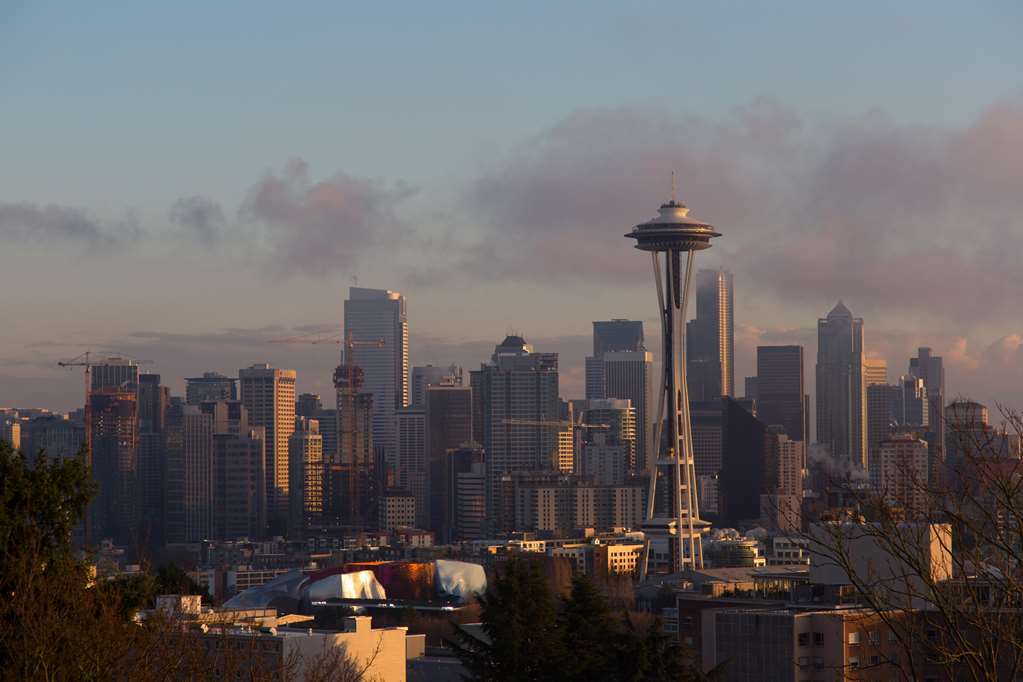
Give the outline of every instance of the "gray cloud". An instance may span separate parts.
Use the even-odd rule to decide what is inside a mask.
[[[217,202],[202,196],[181,197],[170,207],[169,216],[171,222],[183,230],[186,237],[195,239],[205,246],[217,246],[223,239],[226,222],[223,211]]]
[[[239,211],[240,220],[264,224],[268,230],[273,266],[287,272],[323,275],[352,264],[357,256],[372,247],[403,236],[405,230],[395,213],[395,206],[413,191],[405,186],[390,187],[378,182],[342,173],[320,181],[310,180],[307,163],[299,158],[288,163],[281,175],[268,175],[251,187]]]
[[[876,111],[857,118],[811,124],[774,101],[761,98],[714,123],[697,117],[675,118],[634,111],[577,113],[522,145],[518,152],[493,166],[466,190],[463,209],[482,226],[482,238],[455,251],[454,266],[468,273],[527,280],[540,276],[563,281],[646,283],[647,261],[630,255],[621,234],[650,215],[668,193],[668,174],[678,172],[680,195],[698,216],[713,222],[723,234],[709,258],[736,272],[736,280],[779,305],[801,304],[828,305],[840,297],[856,301],[865,314],[883,309],[892,314],[925,314],[937,321],[990,321],[1014,304],[1023,276],[1013,259],[1023,246],[1023,192],[1018,192],[1018,179],[1023,176],[1023,102],[1012,100],[996,104],[965,125],[941,129],[897,124]]]
[[[9,244],[53,246],[67,244],[89,248],[106,249],[128,245],[138,240],[141,235],[135,218],[129,215],[116,222],[106,223],[92,217],[85,210],[53,204],[39,205],[25,202],[17,203],[0,203],[0,236]]]

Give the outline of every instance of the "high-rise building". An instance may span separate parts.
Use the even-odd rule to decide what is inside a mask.
[[[98,490],[92,506],[93,510],[89,541],[95,542],[104,538],[111,538],[116,544],[127,545],[135,540],[138,517],[139,496],[137,462],[138,442],[137,395],[135,385],[122,382],[124,386],[131,386],[130,390],[119,390],[102,384],[91,392],[90,398],[92,434],[91,441],[91,467]]]
[[[115,356],[93,365],[91,369],[91,387],[93,391],[108,389],[134,392],[138,390],[138,384],[139,372],[137,364],[133,361],[127,358]]]
[[[164,430],[170,398],[169,388],[161,385],[160,374],[139,374],[138,399],[139,443],[138,448],[138,482],[140,494],[139,521],[139,540],[154,550],[163,545],[162,531],[164,482]]]
[[[446,456],[448,463],[446,467],[450,477],[444,504],[444,513],[447,520],[437,533],[442,542],[479,539],[483,537],[486,517],[486,482],[483,450],[477,448],[462,448],[447,451]]]
[[[184,495],[183,504],[186,542],[199,542],[213,537],[214,478],[215,473],[214,458],[214,417],[210,412],[202,410],[201,406],[186,405],[183,410],[183,433]]]
[[[426,415],[422,408],[406,407],[395,412],[395,436],[397,451],[397,457],[395,471],[395,485],[415,498],[416,510],[416,519],[413,525],[417,528],[424,529],[429,523],[428,468],[426,458]]]
[[[929,425],[930,411],[928,403],[928,393],[923,379],[910,375],[903,375],[900,379],[902,403],[901,412],[903,424],[922,427],[925,432]]]
[[[336,392],[336,453],[328,451],[326,469],[326,524],[333,526],[343,525],[356,530],[368,530],[377,521],[376,500],[378,485],[377,465],[373,444],[373,394],[363,391],[363,373],[361,368],[345,361],[336,368],[333,379]]]
[[[265,536],[267,527],[264,440],[264,428],[249,426],[247,411],[239,401],[203,402],[201,410],[212,417],[213,429],[214,475],[212,501],[212,529],[214,539],[225,541],[244,539],[257,540]]]
[[[652,385],[652,353],[642,350],[636,351],[608,351],[603,356],[605,391],[603,398],[629,400],[635,411],[636,435],[635,454],[632,460],[633,471],[645,472],[654,449],[653,438],[653,418],[651,405]]]
[[[168,406],[163,437],[163,509],[162,528],[164,543],[173,544],[186,542],[185,498],[186,482],[185,454],[184,456],[185,428],[184,409],[187,405],[181,397],[172,396]]]
[[[0,416],[0,440],[5,441],[11,445],[14,450],[20,450],[22,447],[21,426],[21,422],[19,418],[11,416]],[[31,453],[33,457],[36,453]]]
[[[231,401],[238,399],[237,392],[237,380],[216,372],[206,372],[200,377],[186,378],[186,403],[192,405],[198,405],[204,402]]]
[[[687,376],[690,400],[711,400],[723,396],[734,396],[734,337],[733,274],[724,270],[701,270],[696,273],[696,317],[686,324],[687,358]]]
[[[843,303],[839,302],[824,319],[818,319],[818,350],[816,375],[817,425],[817,441],[828,446],[832,457],[847,462],[856,469],[867,470],[863,342],[863,319],[854,317]]]
[[[755,416],[742,403],[726,397],[723,401],[722,446],[722,457],[719,484],[719,505],[722,518],[729,523],[754,522],[761,516],[761,495],[770,489],[771,464],[777,455],[773,449],[777,444],[767,426]]]
[[[425,407],[427,387],[435,385],[463,385],[463,375],[462,368],[454,365],[443,367],[431,365],[413,367],[411,373],[410,406],[421,409]]]
[[[746,397],[756,399],[758,416],[765,424],[781,426],[791,440],[806,442],[808,434],[808,408],[805,389],[804,366],[804,348],[798,345],[781,346],[758,346],[757,353],[756,395]]]
[[[806,443],[792,440],[783,432],[774,428],[768,428],[767,441],[763,488],[761,492],[761,510],[760,517],[765,527],[771,530],[779,530],[789,533],[798,533],[801,529],[801,506],[803,495],[803,482],[806,465]]]
[[[628,399],[597,399],[587,401],[582,413],[582,441],[579,453],[580,459],[587,461],[574,468],[575,473],[585,474],[596,454],[593,448],[598,448],[603,456],[610,456],[610,449],[614,450],[621,459],[613,464],[615,469],[621,468],[621,478],[614,483],[622,483],[629,472],[636,471],[637,422],[636,411]],[[606,425],[606,429],[600,427]]]
[[[608,352],[645,350],[643,325],[641,321],[616,318],[611,320],[593,322],[593,356],[598,357]]]
[[[468,449],[471,453],[473,440],[472,423],[472,395],[470,386],[464,386],[460,383],[431,385],[426,388],[425,397],[427,484],[429,502],[428,507],[429,516],[426,528],[435,532],[440,543],[452,540],[454,477],[451,467],[456,465],[451,452]],[[468,471],[472,468],[467,464],[461,471]],[[482,467],[482,456],[478,461]]]
[[[867,419],[867,438],[868,468],[871,484],[877,490],[881,483],[881,469],[880,444],[891,436],[895,427],[903,423],[902,413],[902,387],[898,385],[880,384],[873,384],[866,387]]]
[[[346,337],[355,342],[347,362],[361,368],[364,374],[364,390],[373,395],[373,446],[383,453],[384,461],[393,467],[396,454],[394,435],[394,411],[408,406],[410,399],[409,374],[409,333],[405,298],[398,292],[355,287],[350,287],[348,300],[344,302],[344,325]]]
[[[276,369],[267,364],[257,364],[239,371],[241,402],[247,410],[250,426],[264,427],[266,464],[265,469],[267,490],[266,494],[268,522],[275,531],[282,532],[286,526],[288,511],[289,473],[288,440],[295,427],[295,390],[297,374],[294,370]]]
[[[84,441],[84,427],[64,416],[56,415],[46,415],[33,418],[21,424],[21,446],[26,456],[38,454],[40,450],[44,450],[51,459],[65,460],[75,456],[81,448]]]
[[[946,429],[943,423],[945,392],[945,377],[942,357],[932,355],[929,347],[920,347],[917,356],[909,360],[909,373],[922,379],[927,392],[929,413],[928,420],[928,428],[924,435],[928,443],[931,472],[937,471],[946,458]]]
[[[885,360],[880,358],[864,358],[864,387],[876,384],[888,384],[887,364]]]
[[[488,518],[494,531],[514,530],[514,518],[507,515],[513,509],[507,498],[508,488],[500,484],[502,477],[519,472],[552,471],[558,468],[560,420],[560,402],[558,392],[558,355],[554,353],[537,353],[520,336],[508,336],[496,347],[490,363],[483,364],[480,369],[470,374],[475,413],[479,415],[484,448],[488,490]]]
[[[888,503],[903,509],[911,516],[917,516],[927,513],[927,494],[929,477],[928,466],[928,443],[911,435],[894,435],[882,441],[879,448],[880,466],[880,489]]]
[[[297,417],[294,431],[289,438],[289,480],[290,484],[289,497],[289,539],[302,539],[307,529],[322,524],[323,500],[323,479],[324,471],[322,438],[319,433],[319,425],[316,420],[303,417]]]
[[[296,403],[296,417],[316,418],[317,415],[322,408],[322,402],[319,394],[307,393],[303,393],[298,396]]]

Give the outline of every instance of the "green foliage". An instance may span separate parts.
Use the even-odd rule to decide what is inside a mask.
[[[621,680],[649,682],[703,680],[704,676],[694,667],[687,651],[661,631],[659,623],[645,631],[638,630],[632,621],[613,612],[605,596],[593,581],[584,575],[572,578],[570,595],[558,603],[551,595],[546,582],[534,563],[517,557],[509,561],[503,574],[494,581],[487,594],[480,597],[482,626],[487,642],[464,626],[456,626],[454,645],[456,652],[474,679],[483,681],[560,680],[592,682],[596,680]]]

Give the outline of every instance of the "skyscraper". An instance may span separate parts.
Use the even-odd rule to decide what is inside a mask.
[[[183,411],[184,434],[183,451],[184,475],[184,495],[183,504],[186,542],[197,542],[211,538],[213,533],[214,469],[214,416],[210,412],[202,410],[200,406],[186,404]]]
[[[288,538],[301,540],[308,529],[322,524],[323,500],[323,480],[324,472],[322,438],[319,433],[319,425],[316,420],[298,416],[296,420],[295,429],[289,438],[289,511]]]
[[[395,472],[395,483],[397,487],[411,495],[415,500],[415,527],[423,529],[429,522],[428,473],[426,458],[426,424],[425,413],[422,408],[407,407],[395,411],[395,434],[397,453]]]
[[[363,390],[363,373],[361,368],[344,361],[335,370],[333,380],[336,392],[336,453],[328,451],[326,467],[326,505],[327,524],[333,526],[344,525],[357,530],[368,530],[377,520],[376,498],[378,487],[378,480],[373,442],[372,421],[374,400],[373,395]]]
[[[935,473],[946,456],[946,430],[944,423],[945,378],[942,357],[932,355],[930,347],[920,347],[917,356],[909,360],[909,374],[916,376],[923,380],[927,393],[929,414],[928,423],[929,427],[925,435],[928,444],[931,471]]]
[[[873,384],[866,387],[867,437],[868,469],[872,486],[876,489],[881,486],[881,456],[880,449],[881,443],[890,437],[895,426],[902,423],[902,387],[898,385],[880,384]]]
[[[757,351],[756,403],[759,418],[767,425],[780,425],[792,441],[806,441],[808,433],[808,406],[806,400],[804,370],[804,348],[798,345],[783,346],[758,346]]]
[[[93,390],[109,389],[134,392],[138,390],[138,381],[139,373],[137,364],[132,360],[122,357],[115,356],[109,358],[102,362],[92,365],[91,372],[91,386]]]
[[[887,369],[887,364],[884,359],[876,358],[864,358],[864,387],[876,384],[888,384]]]
[[[839,302],[824,319],[818,319],[818,352],[816,373],[817,425],[817,441],[828,446],[833,457],[861,470],[867,470],[863,344],[863,319],[854,317],[843,303]]]
[[[734,340],[733,277],[730,272],[723,270],[701,270],[696,273],[696,317],[687,323],[686,330],[687,352],[687,376],[690,400],[711,400],[723,395],[734,396]]]
[[[636,411],[628,399],[598,399],[588,401],[582,413],[582,421],[584,425],[591,425],[582,429],[582,442],[579,454],[579,462],[575,468],[575,472],[584,475],[590,473],[592,468],[605,468],[604,464],[610,464],[615,471],[621,470],[621,475],[614,474],[615,481],[606,484],[623,484],[628,473],[636,470],[637,431]],[[604,463],[599,460],[609,458],[618,460]],[[605,425],[609,428],[593,428]]]
[[[169,388],[160,384],[161,378],[159,374],[141,374],[138,378],[138,420],[139,424],[138,467],[138,481],[140,497],[139,520],[139,538],[154,550],[163,545],[162,528],[164,481],[164,450],[163,435],[170,398]]]
[[[636,414],[636,437],[635,452],[630,465],[640,471],[645,471],[648,451],[652,437],[652,416],[650,412],[652,356],[645,348],[642,322],[622,319],[593,322],[593,355],[585,360],[586,400],[607,399],[621,399],[630,400]]]
[[[186,378],[186,403],[192,405],[198,405],[204,402],[229,401],[237,400],[237,379],[215,372],[206,372],[200,377]]]
[[[409,376],[409,334],[405,298],[398,292],[355,287],[350,287],[348,300],[344,303],[344,333],[356,343],[347,362],[361,368],[364,374],[364,390],[373,395],[373,446],[382,452],[386,462],[393,467],[396,455],[394,435],[396,409],[408,407],[410,399]]]
[[[264,443],[264,428],[249,426],[247,411],[239,401],[223,401],[214,403],[203,403],[202,409],[213,416],[214,481],[212,522],[214,538],[218,540],[261,539],[265,536],[267,523],[265,498],[266,494]]]
[[[514,517],[508,513],[512,506],[507,487],[501,484],[502,478],[521,472],[550,471],[558,467],[560,419],[560,402],[558,392],[558,355],[554,353],[537,353],[519,336],[507,336],[496,348],[490,363],[471,373],[471,380],[474,408],[481,421],[488,489],[488,517],[494,532],[514,530]]]
[[[108,537],[118,544],[125,545],[134,540],[137,526],[139,499],[137,460],[138,437],[137,394],[134,386],[129,390],[118,390],[101,383],[90,395],[92,436],[91,469],[99,489],[92,505],[93,516],[90,541],[95,542]]]
[[[295,390],[297,373],[293,370],[277,369],[267,364],[257,364],[238,372],[241,386],[241,401],[247,411],[250,425],[264,428],[266,464],[265,468],[267,511],[268,521],[277,532],[283,532],[287,522],[289,482],[288,440],[295,427]]]
[[[454,532],[452,515],[454,507],[454,478],[452,452],[466,448],[470,450],[473,442],[472,421],[472,395],[470,386],[464,386],[459,383],[432,385],[427,387],[425,396],[427,481],[429,517],[427,528],[435,532],[440,543],[450,541]],[[470,472],[471,466],[467,463],[460,469],[463,473]],[[482,456],[478,461],[482,467]]]
[[[450,385],[455,384],[462,385],[462,368],[453,365],[443,367],[431,365],[413,367],[411,375],[411,394],[410,403],[412,407],[425,408],[426,392],[429,386],[444,384]]]

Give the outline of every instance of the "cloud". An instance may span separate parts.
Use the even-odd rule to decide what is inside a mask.
[[[299,158],[288,162],[281,175],[269,174],[251,187],[239,211],[239,220],[263,224],[268,231],[272,265],[285,272],[322,275],[350,266],[368,249],[405,236],[405,230],[394,209],[413,190],[403,185],[391,187],[382,183],[340,172],[325,180],[315,181],[310,178],[307,163]]]
[[[142,237],[136,221],[130,214],[118,221],[106,223],[92,217],[85,210],[53,204],[39,205],[25,202],[17,203],[0,203],[0,235],[6,244],[31,245],[42,245],[48,248],[65,244],[93,249],[108,249],[126,246]]]
[[[980,322],[992,320],[1014,304],[1015,294],[1023,285],[1023,273],[1012,261],[1023,246],[1023,192],[1018,192],[1018,179],[1023,176],[1023,100],[999,102],[965,125],[945,128],[898,124],[876,110],[854,118],[808,122],[776,101],[760,98],[717,121],[628,110],[579,112],[522,144],[515,153],[494,163],[465,190],[463,209],[480,227],[480,237],[455,250],[454,263],[464,272],[524,281],[540,276],[562,282],[646,283],[648,261],[629,251],[623,233],[651,215],[668,194],[669,172],[678,171],[680,198],[723,233],[708,258],[736,272],[736,283],[780,305],[851,300],[866,314],[882,309],[893,315],[927,315],[934,321]]]
[[[223,232],[226,223],[223,211],[217,202],[202,196],[180,197],[171,207],[169,214],[170,221],[182,229],[186,237],[195,239],[200,243],[207,246],[217,246],[223,239]]]

